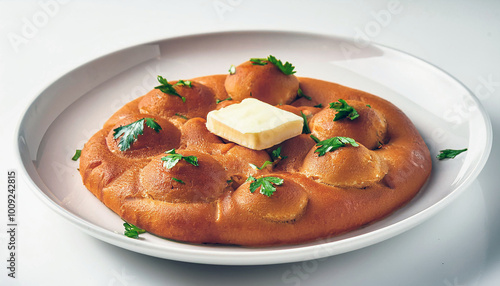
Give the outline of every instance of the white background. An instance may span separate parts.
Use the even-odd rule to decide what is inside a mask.
[[[500,194],[498,186],[499,148],[495,146],[500,122],[500,1],[399,1],[399,10],[388,18],[381,17],[394,1],[266,1],[232,0],[160,1],[0,1],[0,151],[1,194],[0,204],[0,285],[410,285],[498,285],[500,281]],[[401,235],[370,247],[324,259],[307,262],[266,266],[237,267],[201,265],[158,259],[135,253],[102,242],[84,233],[52,211],[36,197],[26,184],[22,176],[18,177],[18,249],[16,279],[7,278],[6,189],[7,170],[22,171],[15,152],[15,128],[26,107],[43,88],[68,71],[99,56],[128,46],[173,36],[222,30],[277,30],[300,31],[341,36],[383,44],[409,53],[441,68],[463,83],[478,96],[491,117],[494,133],[493,148],[489,160],[477,181],[455,201],[431,220]]]

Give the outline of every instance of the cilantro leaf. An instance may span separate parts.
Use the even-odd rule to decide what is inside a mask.
[[[312,106],[318,108],[322,108],[322,104],[321,103],[317,105]]]
[[[175,149],[171,149],[171,150],[164,152],[169,155],[167,155],[161,158],[161,160],[165,162],[163,162],[163,166],[168,169],[170,169],[174,167],[179,161],[183,159],[184,160],[190,164],[194,166],[199,166],[198,162],[198,158],[194,156],[184,156],[175,152]]]
[[[229,97],[226,98],[221,100],[220,99],[216,99],[216,104],[220,104],[218,103],[225,101],[229,101],[233,99],[229,96]]]
[[[124,235],[131,238],[135,238],[135,239],[139,238],[139,234],[145,233],[146,231],[137,227],[137,226],[125,222],[123,225],[125,228]]]
[[[153,88],[158,89],[164,93],[174,95],[180,97],[184,103],[186,100],[186,98],[182,96],[175,90],[174,86],[181,85],[185,85],[189,87],[191,87],[191,83],[189,80],[189,85],[184,81],[183,80],[179,80],[175,85],[170,84],[166,79],[161,76],[157,76],[157,79],[159,83],[161,83],[162,84]],[[181,82],[183,83],[178,83]]]
[[[334,102],[330,103],[330,108],[336,110],[337,112],[333,121],[336,121],[347,117],[351,120],[353,120],[359,117],[358,113],[352,106],[348,105],[346,101],[342,99],[338,99],[339,102]]]
[[[71,158],[73,161],[77,161],[81,155],[81,151],[83,150],[77,149],[75,152],[74,156]]]
[[[264,58],[252,58],[249,60],[252,64],[253,65],[266,65],[269,63],[265,62],[268,59]]]
[[[276,59],[274,56],[270,55],[269,55],[267,59],[269,62],[273,64],[280,69],[283,74],[287,75],[291,75],[297,72],[293,70],[295,68],[291,63],[287,62],[286,61],[284,65],[281,60]]]
[[[306,115],[301,111],[301,115],[303,119],[303,128],[302,133],[305,134],[310,134],[311,132],[309,127],[308,124]]]
[[[313,99],[309,96],[308,96],[305,94],[303,92],[300,87],[297,92],[297,96],[300,98],[301,97],[303,97],[310,101]]]
[[[448,159],[452,159],[456,157],[458,155],[468,150],[467,148],[463,149],[457,150],[452,149],[448,149],[440,150],[440,154],[437,155],[437,158],[440,160]]]
[[[274,185],[278,186],[283,184],[284,180],[280,178],[276,177],[262,177],[258,179],[257,179],[252,176],[251,176],[246,180],[249,181],[253,181],[250,185],[250,192],[253,193],[259,188],[260,188],[260,193],[269,197],[276,191],[276,187]]]
[[[359,146],[355,141],[354,139],[347,137],[334,137],[321,141],[316,144],[316,146],[321,146],[314,151],[319,153],[319,157],[324,155],[328,152],[332,152],[341,147],[343,147],[347,144],[349,144],[355,147]]]
[[[152,118],[143,118],[131,123],[127,125],[121,126],[113,130],[114,131],[113,136],[114,139],[118,139],[122,135],[118,144],[120,151],[125,151],[131,148],[131,145],[137,140],[138,136],[143,134],[144,124],[158,133],[161,129],[161,126]]]

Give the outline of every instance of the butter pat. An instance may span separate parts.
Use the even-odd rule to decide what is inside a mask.
[[[219,110],[215,110],[208,113],[206,125],[208,130],[214,134],[245,147],[256,150],[266,149],[298,135],[302,133],[303,123],[303,119],[299,116],[253,98],[246,98],[240,103],[230,105]]]

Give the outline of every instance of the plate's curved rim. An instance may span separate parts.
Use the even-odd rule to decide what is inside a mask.
[[[486,163],[492,147],[492,126],[487,112],[473,92],[457,79],[445,71],[427,61],[403,51],[377,43],[371,41],[370,46],[380,47],[418,61],[449,78],[462,87],[469,97],[473,99],[477,106],[486,129],[485,147],[479,159],[471,171],[453,191],[429,207],[407,218],[392,224],[364,234],[342,240],[311,245],[301,246],[294,245],[292,249],[275,249],[257,248],[247,252],[228,252],[221,249],[216,251],[218,256],[214,256],[214,251],[209,251],[205,249],[184,249],[170,248],[139,240],[134,240],[95,225],[67,210],[55,202],[35,183],[28,170],[28,164],[32,163],[29,156],[26,160],[26,154],[22,154],[23,147],[28,148],[22,141],[22,128],[27,118],[27,113],[36,101],[43,93],[64,77],[82,68],[86,65],[137,46],[152,44],[163,41],[174,41],[178,39],[192,38],[235,33],[239,34],[244,33],[256,35],[264,33],[273,34],[300,35],[353,42],[350,38],[333,35],[300,31],[276,30],[263,30],[240,30],[207,32],[178,35],[135,44],[108,53],[87,61],[63,74],[43,87],[30,102],[23,112],[17,124],[15,135],[17,156],[21,163],[22,171],[26,177],[26,181],[35,194],[54,211],[76,225],[87,233],[101,240],[126,249],[156,257],[188,262],[221,265],[259,265],[285,263],[321,258],[351,251],[372,245],[395,236],[423,222],[449,204],[467,188],[476,178]],[[309,257],[316,249],[334,248],[326,254],[319,254],[315,257]],[[342,246],[340,250],[334,246]],[[168,256],[163,252],[169,251]]]

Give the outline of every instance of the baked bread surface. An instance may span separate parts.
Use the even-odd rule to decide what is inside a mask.
[[[432,171],[429,151],[415,127],[402,111],[388,101],[371,94],[327,81],[281,74],[272,64],[261,68],[247,63],[237,66],[235,74],[206,76],[192,79],[192,87],[176,86],[176,91],[187,99],[183,103],[180,97],[164,93],[156,89],[130,102],[116,112],[84,146],[80,160],[80,171],[84,185],[101,201],[126,221],[156,235],[170,239],[193,243],[212,243],[260,246],[300,243],[325,238],[356,229],[387,216],[411,200],[423,186]],[[321,141],[336,136],[352,137],[360,147],[346,146],[318,157],[316,142],[306,133],[285,141],[267,150],[256,151],[226,141],[208,131],[205,126],[207,112],[235,103],[251,96],[297,114],[306,116],[311,133]],[[158,133],[147,127],[127,151],[120,151],[112,130],[142,118],[153,118],[162,128]],[[256,178],[269,176],[281,178],[283,182],[269,198],[258,191],[250,192],[249,176]],[[344,119],[333,121],[336,112],[328,104],[343,99],[357,110],[360,116],[354,120]],[[179,154],[198,157],[199,166],[194,166],[182,160],[171,169],[164,168],[161,158],[172,148]],[[270,152],[280,147],[284,159],[259,171],[249,165],[261,166],[271,159]],[[299,87],[310,99],[296,95]]]

